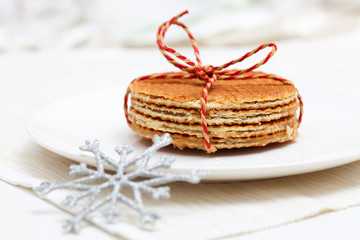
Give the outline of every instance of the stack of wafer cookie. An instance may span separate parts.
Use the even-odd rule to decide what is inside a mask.
[[[193,36],[185,25],[177,20],[187,12],[186,10],[160,25],[157,35],[157,42],[160,51],[168,62],[179,68],[180,72],[157,73],[139,77],[133,80],[126,91],[124,105],[125,116],[129,125],[135,132],[144,137],[151,138],[155,134],[161,135],[165,133],[170,133],[173,140],[172,144],[181,149],[186,148],[197,148],[212,153],[220,149],[226,149],[256,146],[264,146],[271,143],[288,141],[297,136],[297,129],[302,119],[302,100],[292,82],[272,74],[263,73],[255,70],[267,62],[273,56],[277,49],[274,43],[263,44],[239,58],[216,67],[202,64],[197,44]],[[164,44],[165,31],[173,24],[177,25],[184,29],[189,37],[196,57],[196,63],[180,53]],[[259,62],[248,68],[240,70],[225,70],[230,66],[240,62],[266,48],[271,48],[270,52]],[[131,108],[127,105],[129,94],[131,94]],[[295,117],[300,106],[299,118]]]
[[[288,141],[297,136],[298,120],[296,116],[299,106],[297,90],[293,85],[267,78],[254,78],[250,79],[217,80],[212,86],[208,94],[206,107],[207,129],[211,145],[217,149],[226,149],[256,146],[263,146],[271,143]],[[129,88],[131,96],[131,105],[128,116],[132,130],[144,137],[150,138],[155,134],[161,135],[168,132],[173,139],[173,145],[181,149],[186,147],[206,150],[204,145],[202,121],[200,111],[201,107],[200,98],[204,85],[204,81],[195,78],[191,79],[178,79],[167,78],[163,79],[149,79],[133,82]],[[249,72],[249,74],[261,74],[261,72]]]

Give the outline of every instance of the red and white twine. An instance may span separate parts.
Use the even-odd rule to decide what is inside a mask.
[[[207,99],[209,91],[213,83],[217,80],[247,79],[260,78],[266,78],[278,81],[294,86],[294,84],[289,80],[277,76],[273,74],[256,73],[246,74],[262,66],[273,56],[277,49],[277,46],[273,43],[269,43],[263,44],[239,58],[217,67],[210,65],[203,65],[201,61],[198,47],[195,39],[187,27],[182,23],[177,20],[189,11],[185,11],[163,23],[159,28],[157,34],[157,43],[161,52],[169,62],[181,70],[183,70],[180,72],[157,73],[136,78],[130,84],[126,92],[124,99],[124,111],[128,124],[132,124],[128,117],[128,106],[127,104],[130,91],[129,87],[133,82],[149,79],[188,79],[197,78],[207,82],[201,97],[201,107],[200,111],[201,115],[204,142],[206,151],[210,153],[216,151],[216,148],[210,144],[210,139],[207,126],[206,109]],[[170,26],[175,24],[183,28],[187,33],[190,39],[196,58],[196,63],[181,54],[172,48],[168,47],[164,42],[165,35]],[[232,65],[241,62],[256,53],[268,47],[271,47],[271,51],[259,62],[248,68],[240,70],[223,70]],[[298,123],[301,124],[303,113],[303,103],[300,95],[298,91],[298,99],[300,106],[300,113],[298,119]],[[178,60],[174,60],[175,56]]]

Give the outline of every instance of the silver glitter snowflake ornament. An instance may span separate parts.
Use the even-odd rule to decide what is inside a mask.
[[[182,181],[192,183],[199,183],[203,174],[196,170],[189,173],[178,174],[162,172],[157,169],[163,168],[170,168],[174,160],[172,157],[163,156],[155,163],[149,164],[149,160],[158,149],[170,144],[172,140],[169,134],[165,134],[161,137],[154,135],[153,140],[153,145],[140,154],[128,160],[126,156],[134,150],[126,144],[120,148],[118,147],[114,149],[119,155],[119,160],[114,160],[99,150],[99,143],[96,139],[94,142],[86,141],[85,145],[79,148],[83,151],[90,152],[95,156],[96,162],[96,170],[91,169],[84,163],[70,166],[70,175],[84,176],[75,180],[62,183],[54,183],[44,182],[34,190],[43,195],[57,189],[68,189],[81,191],[82,193],[76,196],[67,196],[63,204],[72,207],[76,205],[81,199],[86,201],[81,211],[74,217],[66,222],[64,226],[67,231],[77,231],[82,220],[88,215],[105,204],[109,204],[104,213],[107,219],[111,221],[120,213],[116,206],[117,202],[121,202],[140,213],[142,224],[153,224],[159,216],[146,210],[143,206],[142,193],[150,195],[153,199],[170,198],[170,188],[166,186],[154,187],[176,181]],[[128,188],[132,190],[133,194],[133,199],[128,197],[121,193],[122,188]],[[108,173],[104,171],[104,161],[117,171],[114,173]],[[127,171],[130,166],[136,166],[135,170],[129,172]],[[106,190],[110,192],[103,197],[99,195]]]

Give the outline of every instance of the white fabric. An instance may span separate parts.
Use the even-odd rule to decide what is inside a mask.
[[[97,227],[115,235],[135,239],[210,239],[242,234],[263,229],[346,208],[360,204],[360,161],[348,165],[324,171],[271,180],[239,183],[205,184],[194,185],[179,183],[171,184],[171,199],[158,201],[146,200],[145,204],[148,208],[162,216],[153,231],[146,231],[138,228],[138,218],[135,212],[119,205],[123,214],[117,223],[108,225],[102,218],[91,218]],[[132,78],[144,74],[172,69],[165,60],[160,57],[156,50],[113,51],[54,52],[39,54],[14,53],[0,56],[0,100],[1,108],[0,129],[0,178],[12,184],[27,187],[34,187],[42,181],[60,182],[69,179],[68,168],[73,162],[46,150],[32,142],[25,132],[24,123],[38,108],[61,98],[101,87],[106,87],[118,84],[128,84]],[[360,90],[357,73],[359,48],[358,43],[360,31],[339,37],[313,42],[296,42],[280,43],[278,55],[262,69],[290,78],[301,89],[303,81],[335,88],[341,91]],[[236,53],[242,53],[245,49],[204,49],[203,61],[215,65],[237,56]],[[47,196],[48,200],[59,205],[66,196],[66,192],[56,191]],[[360,102],[353,103],[355,112]],[[319,92],[319,101],[327,101],[322,98]]]

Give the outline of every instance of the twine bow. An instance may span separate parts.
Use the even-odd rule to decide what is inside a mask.
[[[211,65],[203,65],[201,60],[197,43],[190,31],[184,24],[178,21],[179,18],[188,13],[188,11],[186,10],[162,24],[159,28],[157,34],[157,43],[161,52],[167,60],[169,62],[181,70],[181,72],[158,73],[139,77],[133,80],[130,84],[126,92],[124,100],[124,111],[128,124],[132,124],[128,117],[128,107],[127,102],[130,91],[129,87],[133,82],[148,79],[163,79],[167,78],[176,79],[186,79],[197,78],[206,81],[207,83],[203,90],[200,103],[201,103],[201,107],[200,111],[201,115],[204,142],[206,151],[210,153],[216,151],[216,148],[210,144],[210,138],[208,132],[206,114],[206,108],[208,92],[215,81],[220,80],[242,79],[265,78],[272,79],[278,81],[294,86],[294,84],[289,80],[277,76],[273,74],[255,73],[246,74],[258,68],[269,60],[273,56],[277,49],[277,46],[273,43],[269,43],[263,44],[239,58],[226,63],[220,66],[215,67]],[[171,25],[178,25],[184,29],[190,39],[197,63],[184,56],[172,48],[168,47],[164,42],[164,38],[167,31]],[[259,62],[248,68],[240,70],[223,70],[230,66],[243,61],[258,52],[270,46],[271,51]],[[298,119],[298,123],[301,123],[303,112],[303,103],[300,95],[298,91],[298,100],[300,104],[300,113]]]

